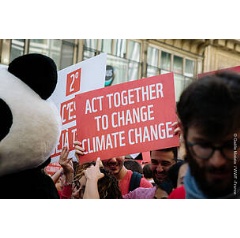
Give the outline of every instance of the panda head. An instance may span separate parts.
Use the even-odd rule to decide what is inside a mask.
[[[19,57],[12,61],[9,66],[0,68],[0,158],[0,176],[15,173],[29,169],[36,168],[45,162],[50,156],[58,141],[60,130],[60,117],[56,108],[48,99],[55,89],[57,82],[57,69],[53,60],[46,56],[39,54],[27,54]]]

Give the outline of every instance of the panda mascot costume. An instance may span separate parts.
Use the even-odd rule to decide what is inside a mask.
[[[57,144],[59,138],[61,121],[60,116],[54,104],[47,100],[53,92],[57,83],[57,69],[53,60],[46,56],[39,54],[28,54],[19,57],[13,60],[8,67],[1,67],[0,70],[0,170],[0,198],[35,198],[39,199],[44,198],[60,198],[51,177],[44,173],[44,169],[50,162],[50,156]]]

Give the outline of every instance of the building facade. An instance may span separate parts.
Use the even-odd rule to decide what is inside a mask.
[[[7,65],[15,58],[21,55],[29,53],[40,53],[50,56],[55,62],[59,70],[102,53],[107,53],[106,86],[153,76],[170,72],[174,72],[175,90],[176,100],[177,102],[182,91],[188,84],[197,79],[198,74],[215,70],[237,66],[240,66],[240,40],[234,39],[0,39],[0,64]]]

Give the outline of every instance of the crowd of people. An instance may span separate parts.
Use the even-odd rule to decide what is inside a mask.
[[[240,138],[240,74],[229,71],[219,71],[196,80],[183,91],[178,102],[176,111],[178,120],[172,126],[175,134],[179,136],[181,147],[162,148],[150,151],[150,161],[144,165],[138,160],[128,158],[124,155],[102,160],[98,158],[92,158],[91,162],[83,163],[81,162],[85,152],[80,141],[74,141],[75,155],[78,161],[68,158],[69,152],[68,147],[63,147],[59,160],[61,167],[51,178],[60,199],[66,199],[92,198],[109,199],[162,199],[223,198],[240,198],[240,174],[239,163],[240,148],[239,144]]]
[[[79,141],[75,141],[75,154],[79,162],[78,166],[74,169],[72,160],[68,158],[68,148],[63,148],[59,162],[62,167],[60,172],[57,172],[60,176],[62,184],[59,189],[60,198],[104,198],[139,199],[166,198],[170,199],[199,198],[239,198],[239,187],[240,182],[239,169],[239,159],[240,151],[239,147],[240,135],[240,76],[236,73],[225,71],[206,76],[194,82],[184,90],[177,105],[177,114],[179,121],[174,123],[175,133],[181,137],[184,155],[179,158],[179,147],[174,147],[150,151],[150,162],[142,165],[139,161],[119,156],[105,160],[99,158],[87,163],[81,163],[81,159],[84,154],[84,149]]]

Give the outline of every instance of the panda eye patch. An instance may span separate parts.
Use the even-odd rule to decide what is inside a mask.
[[[1,98],[0,101],[0,107],[1,115],[0,132],[0,141],[8,134],[13,122],[12,112],[11,111],[7,104]]]

